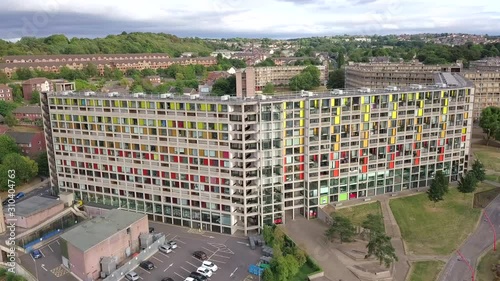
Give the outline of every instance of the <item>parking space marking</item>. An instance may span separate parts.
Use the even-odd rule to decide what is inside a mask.
[[[55,251],[50,247],[50,243],[48,246],[48,248],[53,252]]]
[[[188,261],[185,262],[196,268],[197,268],[199,267],[193,264]]]
[[[158,261],[162,263],[163,263],[163,261],[159,259],[154,256],[151,257]]]
[[[173,266],[173,263],[171,264],[165,269],[164,270],[165,273],[169,268]]]
[[[209,260],[215,263],[220,263],[225,264],[226,262],[213,259],[211,259]]]
[[[181,278],[183,281],[185,278],[185,277],[175,272],[173,273],[175,274]]]
[[[60,244],[59,240],[56,240],[57,244],[60,245]]]
[[[182,241],[177,238],[175,238],[175,240],[185,245],[186,244],[188,244]]]
[[[33,262],[35,262],[35,258],[34,260],[33,256],[30,255],[31,259],[32,257]]]
[[[160,254],[168,258],[170,258],[168,255],[161,252],[157,252]]]
[[[149,272],[149,271],[144,269],[141,267],[139,267],[141,270],[149,274],[151,274],[151,272]]]
[[[213,254],[213,253],[217,252],[212,250],[205,248],[207,247],[201,247],[204,249],[208,251]]]
[[[45,255],[42,251],[41,249],[39,250],[42,256],[45,257]]]
[[[180,268],[187,272],[187,273],[191,273],[192,272],[186,269],[181,266]]]
[[[228,259],[231,259],[231,257],[224,256],[222,255],[214,254],[214,256],[220,257]]]

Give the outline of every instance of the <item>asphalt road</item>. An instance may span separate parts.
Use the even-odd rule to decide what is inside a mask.
[[[481,222],[476,230],[466,241],[459,250],[474,270],[477,269],[478,259],[482,253],[486,251],[489,247],[493,245],[493,232],[490,225],[483,214],[481,218]],[[467,265],[467,263],[460,258],[458,254],[456,254],[449,260],[444,269],[440,279],[442,281],[447,281],[451,280],[456,281],[467,281],[471,280],[472,273]],[[500,195],[493,200],[484,211],[486,212],[496,230],[498,235],[500,232]],[[500,184],[496,183],[497,187]]]

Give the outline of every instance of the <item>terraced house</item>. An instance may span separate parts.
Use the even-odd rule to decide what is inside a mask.
[[[200,229],[231,234],[241,230],[246,234],[258,230],[263,224],[282,223],[297,216],[315,217],[319,208],[330,203],[427,186],[436,171],[441,170],[453,181],[468,168],[469,141],[471,133],[471,116],[474,91],[470,82],[451,74],[441,80],[455,86],[442,84],[428,87],[415,85],[410,88],[368,89],[339,91],[332,93],[309,93],[269,96],[241,97],[176,96],[168,94],[151,96],[137,95],[109,95],[86,93],[68,94],[48,93],[42,94],[42,105],[49,155],[52,184],[62,191],[74,192],[79,199],[100,203],[148,214],[149,219]]]

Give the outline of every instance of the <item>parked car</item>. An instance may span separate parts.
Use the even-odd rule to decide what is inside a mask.
[[[9,201],[8,203],[9,199],[8,198],[6,199],[2,202],[3,207],[4,206],[8,205]]]
[[[213,273],[210,269],[203,267],[199,267],[196,272],[197,272],[209,278],[211,277]]]
[[[164,278],[160,281],[175,281],[171,278],[167,277],[168,278]]]
[[[172,249],[176,249],[177,247],[177,243],[174,241],[169,241],[164,244],[167,245]]]
[[[165,254],[168,254],[172,252],[172,250],[169,246],[165,245],[162,245],[158,247],[159,251]]]
[[[208,261],[203,261],[202,265],[201,266],[209,269],[213,272],[217,271],[218,268],[219,267],[212,262]]]
[[[34,250],[30,253],[32,257],[32,258],[37,259],[42,258],[43,256],[40,250],[36,249]]]
[[[138,265],[142,268],[146,270],[150,270],[154,269],[154,264],[150,261],[143,261]]]
[[[192,272],[189,277],[191,277],[198,281],[206,281],[208,278],[200,273],[196,272]]]
[[[126,279],[130,281],[136,281],[140,279],[138,274],[133,271],[128,273],[125,276]]]
[[[24,192],[20,192],[15,195],[15,200],[18,200],[24,197],[25,195],[25,193]]]
[[[149,227],[149,233],[153,233],[155,230],[155,228],[153,227]]]
[[[195,279],[191,277],[187,277],[184,281],[197,281]]]
[[[207,255],[202,251],[197,251],[193,253],[193,255],[194,257],[199,259],[202,260],[207,260]]]

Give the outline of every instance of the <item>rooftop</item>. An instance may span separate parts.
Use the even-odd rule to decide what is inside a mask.
[[[64,203],[62,201],[55,199],[38,196],[33,196],[21,201],[16,204],[16,216],[24,217],[28,217],[35,214]]]
[[[66,241],[82,251],[85,252],[104,241],[116,233],[125,229],[137,221],[145,217],[145,214],[135,213],[117,209],[113,209],[106,213],[104,216],[96,217],[81,224],[75,227],[62,235],[60,236]]]
[[[33,138],[37,133],[31,132],[17,132],[9,131],[5,133],[10,136],[15,140],[17,144],[30,144]]]
[[[433,91],[443,89],[453,89],[470,88],[474,87],[472,82],[464,78],[459,74],[451,72],[450,76],[445,76],[453,85],[447,85],[438,74],[435,76],[436,84],[428,85],[412,85],[405,87],[372,88],[368,91],[365,89],[346,89],[331,91],[331,90],[315,92],[302,91],[271,95],[257,95],[255,98],[251,97],[241,98],[243,97],[229,96],[223,97],[219,96],[203,95],[189,95],[167,94],[123,94],[83,92],[65,93],[48,93],[49,96],[64,98],[95,98],[125,100],[149,100],[153,101],[166,100],[170,100],[190,102],[202,101],[211,102],[224,102],[230,104],[235,104],[254,101],[258,102],[265,99],[259,97],[265,96],[266,101],[283,101],[304,98],[326,98],[354,96],[360,96],[374,94],[387,94],[411,92]]]
[[[42,114],[42,110],[40,106],[24,106],[22,107],[17,108],[13,111],[14,115],[15,113],[28,114]]]

